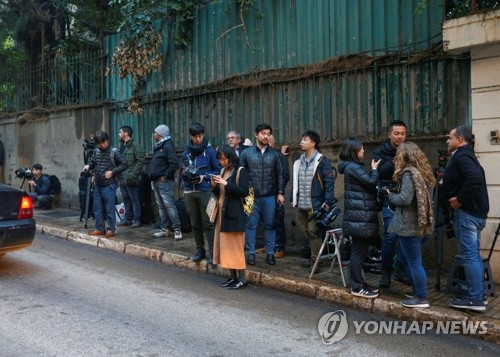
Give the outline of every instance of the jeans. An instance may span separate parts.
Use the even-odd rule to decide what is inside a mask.
[[[172,223],[172,229],[175,231],[180,231],[181,229],[180,222],[174,200],[173,192],[174,188],[174,181],[169,180],[164,182],[158,181],[152,181],[151,184],[152,189],[155,195],[155,199],[158,207],[161,223],[166,222],[168,217]]]
[[[387,232],[389,226],[392,219],[394,215],[394,211],[390,208],[388,206],[384,206],[382,210],[383,221],[384,225],[384,238],[382,244],[381,252],[382,264],[382,274],[392,274],[392,268],[394,256],[396,252],[396,248],[398,244],[398,236],[395,234]],[[401,250],[400,245],[397,249],[398,259],[402,265],[405,269],[409,266],[403,254],[401,254]]]
[[[139,186],[135,186],[121,185],[120,189],[125,208],[125,219],[132,222],[136,223],[140,223],[141,219],[141,204],[139,196]]]
[[[115,211],[116,195],[117,184],[114,183],[109,185],[101,187],[96,185],[93,192],[93,208],[95,219],[95,226],[97,230],[104,232],[106,231],[105,224],[105,219],[107,220],[108,226],[107,230],[115,232],[116,228],[116,215]]]
[[[363,261],[367,258],[368,253],[368,249],[370,245],[370,239],[363,237],[352,236],[352,242],[350,260],[350,274],[351,286],[352,290],[358,290],[362,285],[364,281],[362,270],[362,265]]]
[[[205,209],[211,196],[211,191],[196,191],[194,192],[189,192],[184,194],[185,205],[191,220],[192,229],[195,241],[196,248],[205,248],[204,239],[204,233],[205,233],[210,254],[211,256],[213,253],[214,231],[214,224],[210,221]]]
[[[252,213],[247,218],[245,234],[245,250],[247,254],[255,254],[256,232],[259,219],[261,220],[264,226],[264,234],[266,254],[274,254],[275,246],[276,234],[274,226],[274,217],[276,205],[276,196],[267,196],[263,197],[254,197],[254,208]]]
[[[485,227],[486,219],[473,216],[460,209],[453,210],[453,226],[458,244],[458,251],[462,258],[467,284],[469,299],[475,301],[482,301],[484,296],[484,287],[483,278],[484,270],[482,258],[480,254],[480,237],[482,229]]]
[[[402,253],[405,257],[408,265],[408,270],[407,275],[411,277],[414,295],[421,299],[427,299],[427,279],[425,271],[422,264],[422,245],[425,239],[415,236],[398,236]]]
[[[40,208],[51,209],[52,207],[52,202],[54,201],[55,195],[49,194],[50,195],[44,194],[39,195],[35,192],[29,192],[28,194],[32,199],[32,200],[37,202],[37,207]]]

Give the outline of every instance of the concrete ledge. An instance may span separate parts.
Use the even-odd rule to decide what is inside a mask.
[[[121,253],[125,253],[125,243],[123,242],[112,239],[101,237],[99,237],[97,247],[101,247],[105,249],[116,251]]]
[[[37,225],[36,227],[37,231],[38,231],[44,234],[47,234],[56,236],[60,238],[67,239],[68,235],[70,231],[56,227],[47,226],[41,225]]]
[[[70,240],[74,241],[78,243],[90,245],[94,246],[98,246],[99,237],[93,236],[91,236],[85,233],[73,232],[69,232],[67,239]]]
[[[162,250],[149,248],[147,247],[141,246],[134,244],[126,244],[124,253],[128,255],[134,256],[149,260],[160,262],[164,253]]]

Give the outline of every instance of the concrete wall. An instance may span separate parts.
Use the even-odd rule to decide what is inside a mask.
[[[5,152],[5,159],[4,174],[6,183],[15,187],[20,187],[23,181],[15,176],[15,170],[21,167],[27,167],[31,168],[34,163],[40,163],[44,168],[44,173],[57,175],[61,181],[62,189],[60,207],[79,208],[78,193],[78,180],[84,164],[83,157],[83,140],[98,129],[106,130],[107,117],[105,108],[88,108],[37,116],[32,114],[28,116],[24,115],[17,118],[5,119],[0,120],[0,139],[4,142]],[[28,190],[28,184],[24,185],[23,190]]]

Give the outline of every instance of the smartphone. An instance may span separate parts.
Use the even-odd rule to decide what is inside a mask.
[[[213,174],[208,174],[209,177],[212,178],[216,176],[218,176]]]

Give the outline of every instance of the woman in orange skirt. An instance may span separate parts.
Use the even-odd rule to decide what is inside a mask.
[[[245,275],[246,265],[244,249],[245,245],[245,227],[247,217],[243,209],[243,200],[249,193],[249,176],[247,172],[244,168],[239,167],[239,159],[234,150],[229,145],[225,144],[217,150],[217,156],[222,169],[220,175],[212,176],[211,181],[214,195],[218,198],[218,213],[216,218],[215,229],[213,259],[213,264],[220,264],[221,267],[230,270],[231,276],[220,286],[232,289],[241,289],[247,285]]]

